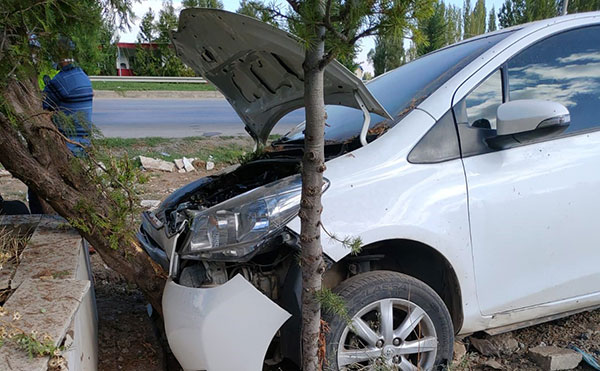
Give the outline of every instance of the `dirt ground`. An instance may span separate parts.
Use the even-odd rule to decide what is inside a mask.
[[[139,290],[130,286],[104,264],[96,253],[92,258],[99,318],[99,371],[123,370],[134,371],[177,370],[172,357],[161,343],[156,328],[147,313],[145,301]],[[449,366],[451,370],[541,370],[527,355],[529,348],[542,345],[551,345],[563,348],[574,345],[600,359],[600,309],[515,331],[503,336],[516,340],[517,347],[509,352],[500,351],[491,355],[482,355],[472,344],[471,338],[462,339],[467,348],[466,356]],[[154,172],[149,173],[149,182],[142,187],[143,199],[161,200],[179,187],[208,174],[205,170],[190,173],[176,173]],[[2,196],[7,200],[26,200],[26,187],[19,181],[8,176],[0,177],[0,188]],[[577,370],[594,370],[582,361]],[[218,164],[214,172],[228,165],[223,163]],[[474,337],[483,337],[477,333]]]

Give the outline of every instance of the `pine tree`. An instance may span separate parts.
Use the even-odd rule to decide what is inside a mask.
[[[434,13],[428,18],[417,25],[425,38],[422,42],[416,42],[417,55],[420,56],[441,48],[447,44],[447,31],[446,8],[443,2],[439,1],[434,6]]]

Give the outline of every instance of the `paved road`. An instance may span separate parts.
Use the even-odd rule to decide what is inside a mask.
[[[123,99],[95,99],[93,107],[93,122],[103,133],[107,137],[146,137],[150,136],[173,137],[227,135],[247,135],[241,120],[227,101],[220,99],[137,99],[125,98]],[[304,113],[301,109],[287,115],[274,127],[273,134],[284,134],[304,119]]]

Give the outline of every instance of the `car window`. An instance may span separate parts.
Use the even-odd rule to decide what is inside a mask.
[[[502,80],[500,70],[497,70],[476,88],[472,92],[468,94],[465,100],[465,107],[469,126],[479,128],[496,129],[496,113],[498,106],[502,104]]]
[[[510,100],[529,99],[539,99],[557,102],[562,104],[570,111],[571,123],[565,133],[572,133],[600,127],[600,26],[592,26],[569,31],[558,34],[541,41],[526,49],[511,59],[508,63],[508,79]]]

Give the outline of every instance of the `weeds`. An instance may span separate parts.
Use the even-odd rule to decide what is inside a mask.
[[[55,342],[49,334],[40,334],[34,330],[28,333],[15,324],[21,319],[20,313],[16,311],[12,313],[0,306],[0,347],[4,346],[6,343],[11,342],[19,348],[27,353],[30,358],[45,356],[60,357],[62,351],[61,347],[55,345]]]

